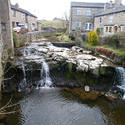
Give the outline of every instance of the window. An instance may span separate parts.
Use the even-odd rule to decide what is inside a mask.
[[[99,18],[99,23],[102,23],[102,17]]]
[[[81,10],[78,9],[77,11],[77,15],[81,15],[81,13],[82,15]]]
[[[109,27],[109,31],[111,34],[112,30],[112,27]]]
[[[109,22],[112,23],[113,19],[113,16],[110,16],[109,18]]]
[[[85,30],[89,30],[93,29],[93,24],[91,23],[86,23],[85,26]]]
[[[118,30],[118,27],[116,25],[114,28],[114,29],[115,34]]]
[[[13,17],[16,17],[16,12],[17,11],[13,10]]]
[[[106,27],[106,32],[108,32],[108,27]]]
[[[86,13],[87,16],[91,16],[91,10],[87,10]]]
[[[2,31],[5,31],[6,29],[6,23],[1,23],[2,29]]]
[[[79,21],[76,22],[76,27],[79,28],[81,27],[81,22]]]

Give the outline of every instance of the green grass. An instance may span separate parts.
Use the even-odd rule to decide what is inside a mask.
[[[71,42],[71,40],[68,35],[62,34],[62,35],[57,37],[58,40],[62,42]]]
[[[52,27],[57,29],[62,28],[62,29],[66,27],[66,21],[60,20],[49,21],[43,20],[41,24],[42,27]]]

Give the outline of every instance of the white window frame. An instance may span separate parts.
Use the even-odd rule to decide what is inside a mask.
[[[93,29],[92,26],[93,28],[93,24],[89,22],[85,23],[85,30],[87,30],[88,31]],[[86,28],[86,26],[87,26],[87,27]]]
[[[79,9],[77,9],[77,14],[78,16],[82,15],[82,11]]]
[[[89,9],[87,10],[86,11],[86,16],[91,16],[91,10]]]

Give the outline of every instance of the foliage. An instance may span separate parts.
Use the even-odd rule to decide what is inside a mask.
[[[113,36],[109,36],[104,38],[104,42],[108,45],[118,48],[119,44],[119,36],[117,35],[111,35]]]
[[[97,28],[96,31],[98,35],[98,37],[101,33],[101,32],[100,28]]]
[[[17,34],[14,32],[13,33],[13,41],[15,49],[17,47],[19,47],[19,43]]]
[[[88,42],[92,45],[96,45],[99,41],[98,34],[94,31],[90,31],[89,35],[88,36]]]
[[[76,36],[74,32],[70,32],[69,37],[71,40],[75,40],[76,38]]]
[[[107,56],[107,57],[111,57],[109,58],[114,59],[115,55],[115,53],[111,50],[107,48],[101,48],[103,47],[98,48],[97,46],[96,51]]]
[[[57,37],[57,40],[64,42],[70,42],[71,40],[68,35],[63,34],[63,35]]]
[[[83,41],[81,37],[77,37],[75,41],[76,45],[82,47],[83,47]]]
[[[43,28],[48,27],[52,27],[57,29],[61,29],[59,28],[64,29],[66,28],[66,21],[64,20],[55,20],[51,21],[43,20],[41,24],[43,25],[41,25]]]

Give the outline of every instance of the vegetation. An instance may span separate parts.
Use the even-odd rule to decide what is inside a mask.
[[[104,38],[104,42],[108,45],[111,46],[118,48],[119,44],[119,36],[117,35],[111,35],[113,36],[109,36]]]
[[[17,34],[14,32],[13,33],[13,41],[15,49],[17,47],[19,47],[19,43]]]
[[[98,35],[98,37],[101,33],[101,32],[100,28],[97,28],[96,31]]]
[[[88,36],[88,42],[92,45],[97,45],[98,41],[99,43],[99,38],[97,32],[93,31],[90,31],[89,35]]]
[[[58,35],[57,40],[64,42],[70,42],[71,40],[69,36],[70,35],[63,34],[59,36]]]
[[[42,27],[43,28],[48,27],[52,27],[58,29],[62,28],[61,29],[67,28],[66,27],[66,21],[64,20],[55,20],[51,21],[43,20],[41,24],[43,25],[41,25]]]

